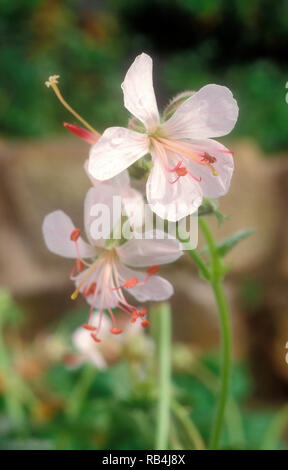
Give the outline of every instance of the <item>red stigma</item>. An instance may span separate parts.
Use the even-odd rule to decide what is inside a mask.
[[[70,240],[76,242],[78,239],[81,233],[81,230],[77,228],[76,228],[71,232],[70,236]]]
[[[95,331],[96,329],[96,327],[91,325],[86,324],[82,324],[82,328],[86,329],[90,331]]]
[[[141,322],[141,326],[145,328],[149,326],[150,323],[149,322],[146,318],[145,320],[144,320]]]
[[[160,268],[159,266],[155,265],[153,266],[152,266],[148,268],[147,269],[146,271],[149,276],[150,274],[150,276],[155,274],[159,272]]]
[[[128,279],[123,285],[123,287],[130,289],[131,288],[135,287],[138,283],[138,279],[136,277],[132,277]]]
[[[122,333],[123,331],[123,329],[115,327],[114,327],[110,329],[110,332],[113,334],[117,335]]]

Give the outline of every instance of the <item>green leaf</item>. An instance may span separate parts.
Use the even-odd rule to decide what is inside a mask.
[[[235,233],[235,234],[228,238],[224,240],[224,241],[217,245],[219,255],[222,257],[226,256],[228,252],[230,252],[238,243],[247,238],[251,235],[257,231],[254,229],[247,229]]]
[[[247,230],[242,230],[232,235],[232,236],[217,244],[217,248],[219,256],[223,257],[227,255],[238,243],[247,238],[251,235],[257,231],[254,229],[245,229]],[[200,249],[200,253],[207,253],[209,248],[205,246],[201,251]]]

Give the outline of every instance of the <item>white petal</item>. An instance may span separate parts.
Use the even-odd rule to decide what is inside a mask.
[[[102,184],[108,184],[112,186],[118,188],[119,192],[124,189],[122,188],[130,187],[130,181],[129,174],[127,170],[125,170],[114,177],[108,180],[103,181],[95,179],[89,172],[88,170],[89,160],[87,159],[84,164],[84,169],[91,182],[95,187]]]
[[[163,130],[170,139],[202,138],[209,137],[218,137],[228,134],[234,127],[238,117],[238,105],[231,92],[227,87],[211,84],[205,86],[184,102],[167,122],[163,124]]]
[[[107,184],[102,184],[89,189],[86,196],[84,206],[84,221],[86,233],[91,243],[97,246],[102,246],[105,244],[105,240],[109,239],[114,227],[118,224],[121,217],[121,197],[118,192],[116,187],[111,186]]]
[[[167,180],[163,169],[157,157],[156,157],[146,185],[147,199],[153,212],[154,212],[160,217],[175,222],[195,212],[201,204],[202,200],[202,191],[200,185],[188,175],[182,177],[174,184],[170,184]],[[168,177],[172,182],[175,177],[173,174],[169,173]]]
[[[217,159],[213,166],[216,170],[218,174],[216,177],[207,166],[203,166],[196,163],[185,160],[185,164],[196,178],[201,177],[200,185],[202,189],[204,197],[211,198],[217,198],[226,194],[229,189],[234,169],[234,163],[233,156],[225,146],[218,142],[212,139],[206,139],[204,140],[190,141],[189,146],[197,151],[206,152]]]
[[[147,239],[134,239],[127,242],[117,249],[121,262],[130,266],[141,267],[165,264],[170,263],[178,259],[183,254],[180,242],[174,238],[170,237],[164,232],[157,230],[144,234],[147,235]]]
[[[123,210],[129,220],[130,227],[134,229],[142,226],[144,222],[145,206],[143,197],[141,193],[133,188],[129,187],[125,188],[121,191]]]
[[[152,275],[149,280],[142,285],[137,285],[134,287],[126,290],[132,295],[140,302],[153,301],[160,301],[165,300],[171,297],[174,291],[172,285],[165,279],[156,275]],[[133,270],[122,265],[118,268],[120,273],[126,280],[132,277],[138,277],[139,283],[146,278],[146,273],[141,272]]]
[[[88,171],[94,178],[102,181],[112,178],[120,173],[146,154],[149,149],[149,140],[147,135],[127,129],[119,127],[112,127],[107,129],[97,143],[90,148]]]
[[[144,53],[140,54],[142,55],[137,56],[133,63],[130,67],[121,86],[124,94],[124,105],[132,114],[142,122],[143,122],[147,130],[152,131],[159,125],[159,115],[154,92],[152,72],[153,65],[151,57]]]
[[[68,258],[77,258],[77,256],[74,242],[70,240],[70,236],[75,227],[70,217],[66,215],[63,211],[57,210],[47,215],[44,219],[42,227],[44,239],[47,246],[50,251],[58,255]],[[82,258],[90,257],[95,254],[95,250],[82,239],[82,237],[78,237],[78,243],[79,251]]]

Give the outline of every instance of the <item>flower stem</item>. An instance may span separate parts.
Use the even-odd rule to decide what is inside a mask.
[[[175,415],[181,423],[186,432],[194,446],[196,450],[205,450],[205,444],[201,435],[199,431],[192,420],[190,419],[188,414],[184,408],[180,404],[173,400],[171,407]]]
[[[168,442],[170,418],[171,385],[171,309],[169,304],[164,303],[159,306],[157,314],[158,314],[158,342],[158,363],[159,385],[158,399],[157,418],[156,440],[155,449],[158,450],[164,450],[168,449]]]
[[[212,286],[217,303],[219,315],[221,331],[221,389],[211,434],[210,445],[211,449],[218,449],[225,416],[225,410],[229,393],[230,372],[231,366],[231,331],[229,311],[226,300],[221,281],[212,282]]]
[[[205,276],[208,281],[211,285],[214,294],[218,309],[221,333],[221,389],[211,433],[210,446],[213,449],[218,449],[222,430],[224,425],[225,411],[229,393],[229,387],[231,363],[231,330],[229,310],[222,284],[222,281],[225,270],[211,231],[204,218],[199,218],[199,225],[207,243],[210,256],[211,264],[207,269],[209,270],[209,277]],[[203,272],[203,260],[199,263],[197,257],[193,256],[194,260],[198,266],[200,272]]]

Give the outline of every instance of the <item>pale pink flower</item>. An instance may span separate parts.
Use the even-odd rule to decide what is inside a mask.
[[[161,217],[172,221],[176,221],[196,211],[200,205],[203,197],[216,198],[225,194],[228,190],[234,166],[231,152],[221,144],[210,138],[226,135],[233,129],[238,117],[238,107],[229,88],[213,84],[206,85],[183,102],[166,122],[161,122],[154,93],[152,77],[152,59],[144,53],[137,57],[129,69],[122,85],[125,106],[145,127],[139,131],[118,127],[108,128],[90,150],[89,173],[98,180],[110,179],[121,172],[148,153],[152,155],[153,167],[147,182],[147,199],[153,211]]]
[[[50,251],[61,256],[77,259],[70,277],[75,283],[76,289],[72,295],[73,300],[80,292],[90,305],[90,312],[88,322],[83,326],[90,331],[93,339],[98,342],[103,316],[103,311],[106,310],[110,315],[113,325],[110,331],[115,334],[121,333],[122,329],[118,328],[112,308],[117,308],[129,316],[132,322],[139,320],[144,328],[150,322],[145,318],[147,310],[133,306],[124,298],[124,291],[129,291],[138,301],[143,302],[150,300],[159,301],[169,298],[173,293],[173,287],[168,281],[157,275],[160,265],[173,262],[182,255],[181,245],[178,240],[160,231],[147,232],[143,239],[132,239],[119,246],[114,244],[108,248],[105,244],[105,237],[109,238],[111,232],[119,222],[121,214],[117,218],[113,212],[113,197],[119,194],[115,185],[103,184],[100,191],[98,187],[90,188],[85,199],[84,210],[84,224],[88,243],[82,239],[80,229],[76,228],[70,218],[63,212],[59,210],[51,213],[45,217],[43,224],[43,233],[46,244]],[[102,233],[102,237],[96,240],[91,237],[91,225],[94,219],[91,210],[94,205],[100,203],[109,208],[110,222]],[[99,321],[97,325],[91,324],[90,319],[95,308],[99,311]],[[145,272],[130,268],[146,268]],[[86,260],[91,257],[91,261]]]
[[[103,316],[102,321],[101,336],[102,334],[102,343],[95,342],[87,330],[82,328],[77,328],[73,334],[72,341],[78,353],[77,355],[71,357],[69,362],[73,367],[78,366],[84,363],[90,363],[100,370],[106,369],[111,364],[116,362],[128,352],[133,353],[134,358],[144,357],[153,350],[154,345],[152,340],[144,333],[141,323],[131,324],[127,324],[122,335],[117,335],[112,341],[110,331],[113,327],[111,320],[107,316]],[[92,315],[91,324],[98,324],[100,320],[100,314],[97,312]]]

